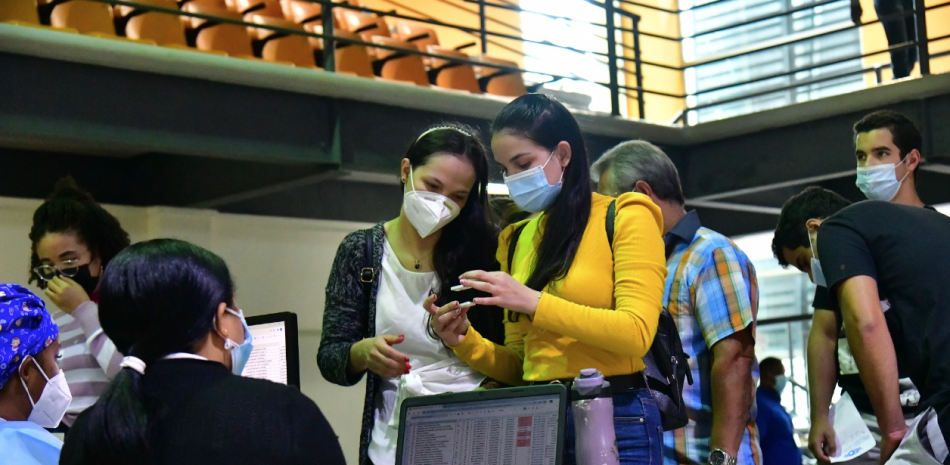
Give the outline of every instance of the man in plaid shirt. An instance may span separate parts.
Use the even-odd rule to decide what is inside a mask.
[[[762,461],[754,415],[755,362],[754,349],[754,328],[758,302],[757,282],[753,266],[748,257],[723,235],[703,227],[695,210],[687,212],[678,173],[670,158],[657,147],[645,141],[628,141],[620,144],[604,154],[593,166],[591,171],[601,193],[614,196],[633,191],[649,196],[662,209],[668,273],[663,304],[675,318],[695,383],[684,387],[683,393],[690,422],[686,427],[664,433],[664,464],[761,465]]]

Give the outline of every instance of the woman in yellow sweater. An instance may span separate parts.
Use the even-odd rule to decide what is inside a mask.
[[[608,207],[615,199],[591,193],[587,154],[579,126],[567,109],[555,100],[535,93],[513,100],[495,119],[492,126],[492,148],[496,162],[502,167],[511,197],[525,211],[542,213],[535,218],[511,225],[501,234],[496,255],[504,272],[470,271],[460,277],[461,284],[492,294],[473,301],[479,305],[494,305],[506,308],[506,340],[504,346],[490,342],[469,326],[465,310],[455,302],[436,309],[433,297],[426,301],[433,329],[461,360],[488,376],[510,384],[565,382],[577,376],[582,368],[596,368],[611,381],[615,411],[615,428],[622,463],[661,463],[662,431],[659,412],[644,384],[642,359],[652,344],[660,314],[666,273],[661,212],[645,195],[627,193],[616,199],[613,245],[609,243],[605,229]],[[574,464],[573,423],[568,422],[564,464]],[[513,258],[509,264],[509,242],[517,237]]]

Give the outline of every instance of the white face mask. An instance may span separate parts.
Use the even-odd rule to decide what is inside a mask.
[[[44,428],[55,428],[59,425],[72,399],[71,393],[67,384],[63,371],[61,370],[52,378],[48,377],[34,357],[30,357],[36,366],[47,381],[39,399],[34,402],[25,381],[21,378],[21,382],[33,407],[28,420]]]
[[[857,167],[857,174],[856,185],[865,195],[870,200],[891,201],[897,194],[904,180],[910,173],[909,169],[905,175],[898,181],[895,169],[906,161],[907,157],[899,163],[895,164],[884,164],[872,166]]]
[[[408,219],[422,238],[426,237],[439,230],[452,221],[459,215],[460,209],[458,205],[446,196],[437,193],[415,190],[411,164],[410,166],[410,186],[412,190],[404,194],[404,201],[403,208]]]
[[[817,257],[816,250],[810,233],[806,233],[808,235],[812,256],[811,260],[812,282],[818,286],[827,287],[826,281],[818,258]]]

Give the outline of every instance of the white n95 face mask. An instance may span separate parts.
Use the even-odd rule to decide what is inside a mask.
[[[411,190],[405,193],[403,208],[409,221],[414,227],[422,238],[426,237],[439,230],[455,219],[461,213],[458,205],[446,196],[434,192],[420,191],[415,190],[412,169],[410,165],[410,184]]]
[[[28,420],[44,428],[55,428],[59,425],[72,399],[71,394],[62,369],[54,377],[49,378],[34,357],[30,357],[36,366],[47,381],[39,399],[34,402],[25,381],[21,378],[21,382],[33,407]]]
[[[906,161],[906,157],[900,163],[894,164],[884,164],[872,166],[857,167],[857,172],[856,185],[865,195],[869,200],[891,201],[897,194],[904,180],[910,174],[910,170],[898,181],[896,174],[896,168]]]

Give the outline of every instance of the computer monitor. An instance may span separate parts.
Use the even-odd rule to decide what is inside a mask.
[[[253,340],[253,351],[242,373],[246,377],[266,379],[276,383],[300,387],[298,331],[296,314],[291,312],[281,312],[267,315],[251,316],[246,318]]]
[[[563,439],[566,419],[567,393],[563,384],[484,390],[409,398],[402,402],[398,435],[396,465],[485,464],[561,465],[562,461]]]

